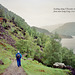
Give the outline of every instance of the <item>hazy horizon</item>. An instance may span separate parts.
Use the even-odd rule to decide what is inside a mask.
[[[9,10],[15,13],[20,16],[24,19],[25,19],[26,22],[31,26],[36,26],[37,27],[44,26],[48,25],[47,26],[51,25],[60,24],[68,22],[75,22],[75,12],[70,12],[72,13],[66,12],[67,13],[61,12],[53,12],[54,10],[54,8],[74,8],[75,10],[75,1],[73,0],[0,0],[0,4],[1,4]]]

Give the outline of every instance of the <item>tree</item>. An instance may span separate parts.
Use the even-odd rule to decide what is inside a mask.
[[[36,49],[36,45],[33,41],[32,43],[32,40],[24,40],[22,39],[16,43],[16,47],[22,54],[27,53],[27,57],[31,57],[34,58],[35,53]]]
[[[61,62],[61,49],[60,51],[61,47],[61,44],[53,39],[52,37],[49,41],[46,41],[46,42],[43,55],[44,55],[43,60],[43,62],[47,65],[51,66],[56,62]]]
[[[4,13],[3,9],[0,9],[0,17],[4,17]]]
[[[57,33],[55,31],[55,34],[51,34],[51,38],[52,38],[57,41],[60,42],[61,40],[61,39]]]
[[[67,65],[69,65],[75,68],[75,53],[74,55],[73,50],[70,50],[64,47],[62,49],[62,62],[66,64]]]
[[[37,41],[37,45],[41,45],[41,40],[38,36]]]

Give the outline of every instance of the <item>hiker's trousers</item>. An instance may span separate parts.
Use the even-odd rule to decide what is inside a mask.
[[[21,66],[21,59],[17,59],[17,65],[18,67]]]

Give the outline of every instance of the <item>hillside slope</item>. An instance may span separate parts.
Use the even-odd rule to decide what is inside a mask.
[[[26,61],[22,60],[23,64],[22,62],[23,66],[22,64],[23,69],[27,72],[28,75],[69,75],[70,73],[70,71],[69,70],[65,70],[54,68],[48,67],[43,65],[37,61],[33,60],[35,61],[27,60]]]

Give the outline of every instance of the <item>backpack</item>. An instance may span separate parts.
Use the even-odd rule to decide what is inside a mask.
[[[17,54],[17,59],[21,58],[20,57],[20,54]]]

